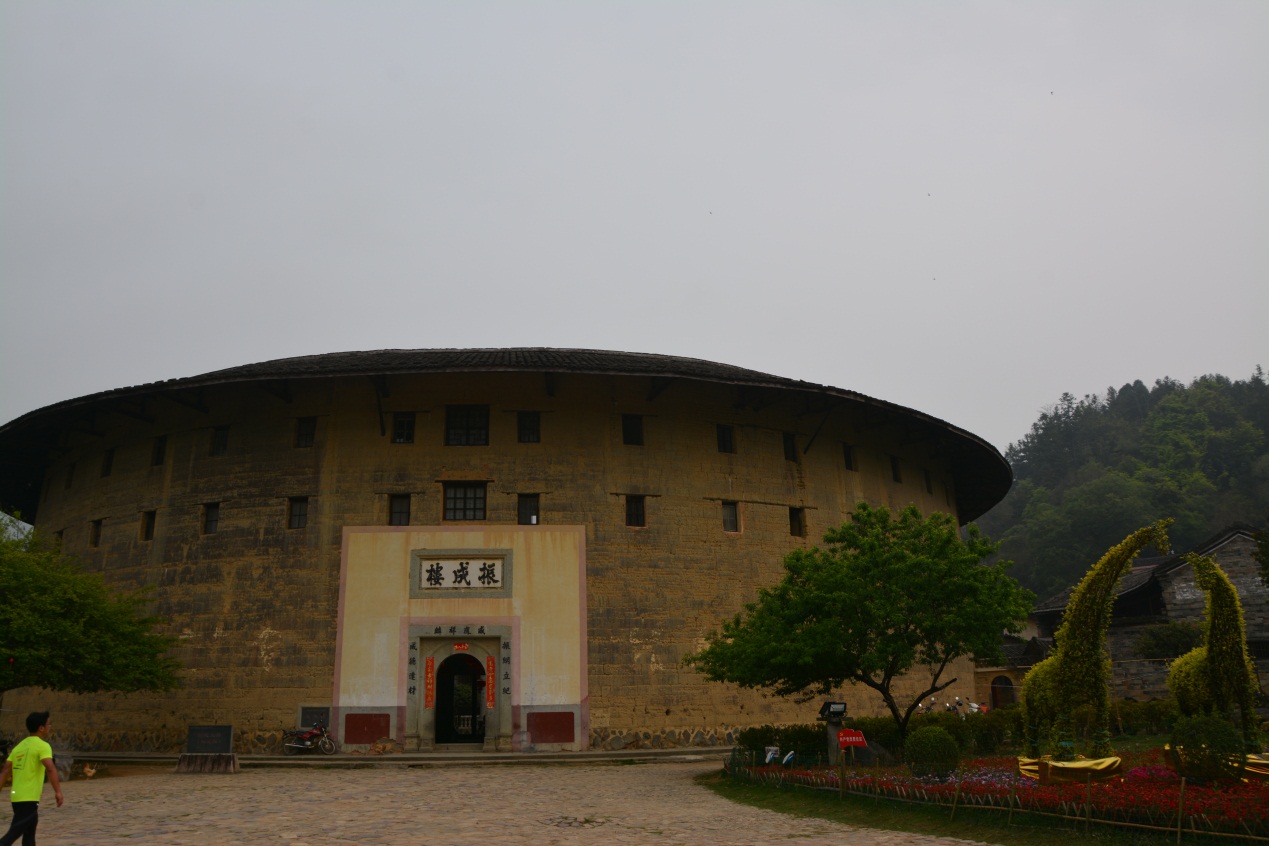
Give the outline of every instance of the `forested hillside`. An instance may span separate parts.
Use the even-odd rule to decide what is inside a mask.
[[[1078,400],[1066,393],[1033,424],[1030,432],[1006,451],[1017,481],[1005,499],[978,521],[986,535],[1002,542],[1001,556],[1015,560],[1011,574],[1042,599],[1076,582],[1106,549],[1137,528],[1162,517],[1176,518],[1171,533],[1175,550],[1184,551],[1235,521],[1263,527],[1269,505],[1269,385],[1260,366],[1249,380],[1235,381],[1216,375],[1200,377],[1187,386],[1165,377],[1149,388],[1140,381]]]

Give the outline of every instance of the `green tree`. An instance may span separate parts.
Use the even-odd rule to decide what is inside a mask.
[[[1255,560],[1259,563],[1261,579],[1269,589],[1269,530],[1263,530],[1253,534],[1257,545],[1257,550],[1254,556]],[[1267,521],[1269,523],[1269,512],[1266,513]]]
[[[984,532],[1001,541],[1001,554],[1018,562],[1013,574],[1024,585],[1046,597],[1077,582],[1083,568],[1077,563],[1088,560],[1158,514],[1172,514],[1176,519],[1169,532],[1178,548],[1189,548],[1234,522],[1258,523],[1269,494],[1269,384],[1259,366],[1250,379],[1236,381],[1220,375],[1201,376],[1187,385],[1165,377],[1148,389],[1140,380],[1078,400],[1069,393],[1039,415],[1030,432],[1005,452],[1018,481],[1000,504],[978,520]]]
[[[956,679],[941,680],[949,663],[962,656],[999,661],[1003,631],[1018,632],[1034,598],[1005,573],[1010,563],[982,564],[997,547],[971,526],[963,540],[950,516],[937,513],[925,519],[912,505],[894,517],[889,510],[860,503],[848,522],[824,535],[825,548],[797,549],[785,557],[786,576],[708,638],[705,648],[685,660],[712,679],[805,699],[827,694],[844,683],[861,684],[878,692],[904,737],[909,719],[923,699],[951,685]],[[892,690],[894,682],[917,667],[928,672],[928,684],[910,702],[899,702]]]
[[[1166,623],[1148,626],[1143,629],[1134,646],[1133,651],[1137,658],[1152,660],[1170,660],[1175,659],[1200,646],[1203,640],[1203,629],[1195,623],[1184,621],[1171,621]]]
[[[155,631],[162,621],[144,613],[145,595],[141,591],[112,595],[100,577],[82,571],[56,548],[46,545],[35,533],[17,534],[0,535],[0,692],[29,686],[76,693],[107,691],[169,690],[179,684],[177,661],[166,654],[175,640]]]

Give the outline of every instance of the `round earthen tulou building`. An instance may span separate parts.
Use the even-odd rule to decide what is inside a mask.
[[[154,611],[170,621],[185,684],[173,693],[87,696],[24,690],[9,692],[0,729],[19,734],[18,716],[38,706],[56,711],[60,734],[81,750],[180,751],[190,725],[233,725],[239,753],[276,751],[279,730],[325,718],[344,750],[364,749],[384,737],[423,752],[473,743],[486,750],[540,750],[724,744],[746,725],[813,721],[818,708],[708,681],[681,663],[721,621],[782,576],[782,557],[842,521],[860,500],[975,519],[1005,495],[1012,473],[999,452],[980,438],[928,415],[856,393],[695,359],[604,351],[534,348],[354,352],[290,358],[86,396],[36,410],[0,427],[0,504],[61,539],[65,551],[118,588],[151,586]],[[848,687],[842,694],[854,714],[879,713],[880,698]],[[948,673],[961,679],[947,694],[973,698],[973,668],[968,659]]]

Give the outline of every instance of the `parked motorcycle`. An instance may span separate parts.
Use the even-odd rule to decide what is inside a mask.
[[[327,755],[334,754],[336,750],[335,744],[329,734],[326,726],[320,722],[315,724],[309,729],[284,730],[282,737],[282,749],[285,754],[294,754],[318,750]]]

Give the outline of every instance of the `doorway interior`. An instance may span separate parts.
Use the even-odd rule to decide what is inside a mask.
[[[485,741],[485,671],[480,661],[468,654],[455,654],[445,659],[436,670],[436,744],[479,744]]]

